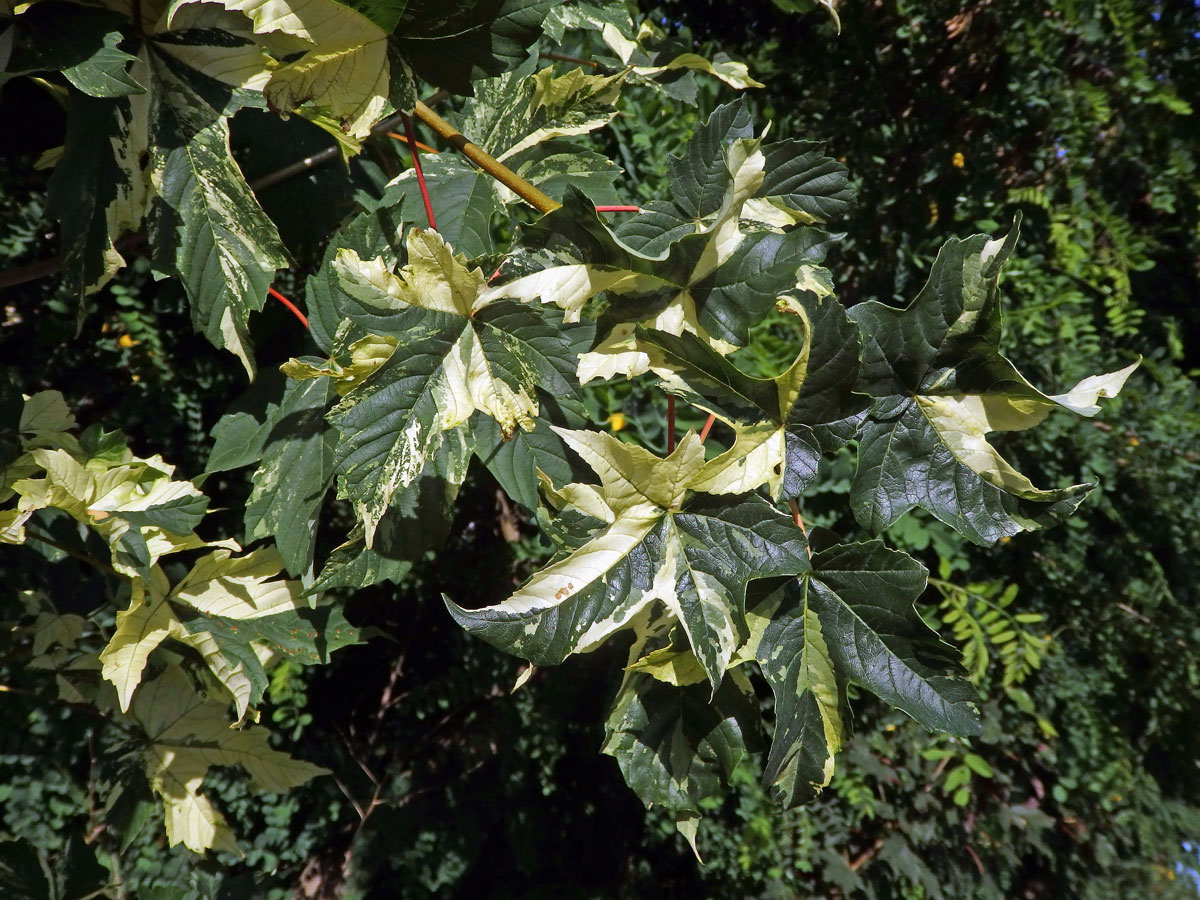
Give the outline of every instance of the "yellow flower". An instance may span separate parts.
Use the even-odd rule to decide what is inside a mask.
[[[932,200],[929,202],[930,218],[930,224],[936,224],[939,219],[939,208],[936,202]]]
[[[965,158],[963,153],[957,150],[953,155],[951,161],[952,165],[957,168],[963,168],[965,165]]]
[[[626,427],[626,419],[623,413],[617,412],[609,416],[607,422],[610,426],[613,432],[618,432],[622,430]]]
[[[137,345],[141,342],[134,339],[128,334],[122,334],[118,339],[118,343],[121,348],[127,349]]]

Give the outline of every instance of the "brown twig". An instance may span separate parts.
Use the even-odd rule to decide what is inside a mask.
[[[674,394],[668,394],[667,401],[666,444],[667,453],[670,454],[675,449],[676,399]]]
[[[423,102],[417,101],[415,108],[416,116],[458,151],[493,178],[507,187],[540,212],[549,213],[561,205],[469,140],[460,132]]]
[[[544,51],[540,53],[541,58],[571,63],[592,68],[599,68],[599,63],[594,61],[555,52]]]
[[[867,862],[881,849],[885,842],[884,838],[880,837],[870,847],[865,850],[851,862],[848,865],[851,871],[856,871],[860,868]]]

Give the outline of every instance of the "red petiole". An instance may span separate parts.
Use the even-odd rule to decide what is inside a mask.
[[[432,206],[420,160],[419,146],[415,136],[412,120],[410,116],[405,115],[403,119],[407,140],[418,185],[423,201],[430,229],[436,232],[437,228]]]
[[[276,299],[295,315],[306,329],[309,327],[307,318],[301,310],[287,298],[279,292],[273,286],[268,288],[268,294]]]

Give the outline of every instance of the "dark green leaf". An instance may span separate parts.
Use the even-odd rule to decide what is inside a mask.
[[[333,478],[332,461],[335,435],[323,417],[334,396],[330,378],[289,382],[279,406],[266,421],[259,467],[253,475],[254,488],[247,503],[244,520],[247,540],[272,536],[290,573],[297,577],[308,571],[312,563],[317,516]]]

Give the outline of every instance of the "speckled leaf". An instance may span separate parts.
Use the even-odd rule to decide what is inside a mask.
[[[600,341],[579,360],[579,380],[639,375],[649,369],[649,355],[637,345],[634,323],[676,335],[693,333],[724,354],[748,341],[749,327],[770,309],[778,295],[796,286],[803,269],[821,261],[829,236],[809,228],[744,231],[741,224],[745,205],[763,185],[765,157],[759,141],[751,136],[749,117],[740,103],[718,108],[671,165],[672,201],[654,203],[614,232],[600,219],[589,202],[576,191],[567,190],[562,207],[546,215],[524,232],[523,246],[545,256],[542,269],[520,274],[489,289],[489,295],[555,304],[565,309],[568,322],[578,318],[587,299],[606,291],[611,302],[599,325]]]
[[[162,200],[173,213],[158,224],[159,238],[168,239],[160,231],[171,221],[175,233],[169,238],[175,247],[171,272],[180,276],[190,301],[193,322],[216,346],[225,348],[238,357],[252,377],[255,370],[248,328],[249,313],[261,309],[276,271],[289,264],[275,227],[258,204],[230,153],[228,122],[167,63],[155,65],[155,75],[174,102],[162,105],[156,132],[162,158],[156,166]]]
[[[440,443],[442,433],[466,423],[477,409],[494,418],[505,433],[532,429],[538,412],[537,389],[570,397],[576,390],[569,377],[572,342],[569,332],[540,308],[507,301],[490,302],[483,292],[485,278],[479,269],[468,269],[436,233],[414,229],[409,238],[409,264],[394,276],[382,260],[361,260],[351,251],[340,255],[335,265],[344,288],[359,300],[383,311],[420,312],[420,328],[407,325],[394,334],[400,343],[395,352],[361,387],[349,392],[329,416],[339,435],[335,459],[340,495],[353,501],[364,525],[367,547],[372,545],[375,528],[395,493],[413,482]]]
[[[476,435],[464,426],[443,435],[441,444],[415,481],[394,495],[376,530],[371,547],[366,546],[361,526],[356,528],[347,541],[333,551],[327,559],[318,577],[308,591],[309,595],[336,587],[364,587],[384,581],[399,582],[428,551],[439,549],[448,535],[454,512],[454,504],[466,473]]]

